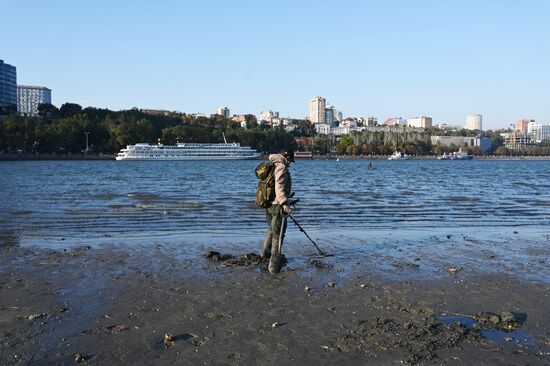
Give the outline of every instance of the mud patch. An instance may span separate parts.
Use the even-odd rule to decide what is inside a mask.
[[[499,343],[508,342],[512,342],[522,346],[530,347],[534,347],[534,339],[527,333],[517,329],[523,325],[527,317],[526,314],[509,312],[503,311],[498,314],[487,312],[483,312],[477,313],[471,316],[453,315],[444,315],[437,317],[437,320],[445,324],[460,323],[470,329],[479,328],[481,336],[486,340]]]
[[[403,361],[410,364],[419,364],[437,358],[438,351],[452,349],[466,342],[479,342],[482,338],[479,329],[469,328],[460,322],[445,324],[439,321],[434,317],[427,317],[419,320],[415,319],[407,321],[389,318],[385,319],[379,318],[354,322],[344,335],[337,340],[335,347],[340,352],[360,351],[375,358],[377,353],[392,350],[401,350],[405,352]]]
[[[110,325],[112,326],[99,327],[87,330],[82,331],[80,335],[107,334],[119,334],[125,331],[127,331],[133,329],[138,329],[138,327],[130,327],[123,325]]]
[[[513,330],[518,328],[527,320],[527,315],[523,313],[518,313],[503,311],[497,314],[489,312],[482,312],[474,314],[472,317],[474,319],[481,325],[486,327],[488,326],[500,329]]]
[[[317,259],[311,259],[311,258],[306,260],[306,264],[310,266],[314,267],[318,269],[322,269],[329,270],[333,268],[333,265],[329,264]]]
[[[211,251],[204,255],[205,258],[213,262],[218,263],[223,266],[251,267],[266,267],[269,263],[269,259],[263,258],[259,255],[255,253],[249,253],[243,254],[239,256],[235,256],[228,254],[222,254],[216,251]],[[283,266],[287,265],[287,260],[285,256],[281,254]]]

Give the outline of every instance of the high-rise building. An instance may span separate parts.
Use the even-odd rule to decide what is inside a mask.
[[[325,123],[333,127],[335,126],[335,112],[337,112],[333,106],[328,106],[325,110]]]
[[[367,126],[377,126],[378,124],[378,119],[377,117],[369,116],[366,120]]]
[[[424,128],[431,128],[432,126],[432,118],[423,116],[422,117],[418,117],[412,118],[407,120],[407,124],[409,127]]]
[[[516,130],[522,132],[527,132],[529,123],[535,123],[535,120],[533,119],[520,119],[522,120],[518,120],[515,125]]]
[[[17,86],[16,71],[16,67],[5,63],[3,60],[0,60],[0,107],[12,105],[17,106]]]
[[[533,141],[537,143],[546,142],[550,141],[550,124],[545,124],[533,122],[529,122],[527,131],[531,136]]]
[[[41,86],[21,85],[17,85],[17,109],[20,115],[33,117],[38,115],[38,106],[41,104],[51,104],[51,89]]]
[[[470,114],[466,116],[465,120],[465,124],[464,128],[470,130],[482,130],[482,115],[480,114]]]
[[[230,111],[228,107],[220,107],[219,109],[218,107],[216,114],[223,116],[226,118],[228,118],[230,115]]]
[[[309,120],[313,123],[320,123],[325,124],[326,110],[325,112],[326,106],[326,100],[319,96],[318,96],[309,101]]]

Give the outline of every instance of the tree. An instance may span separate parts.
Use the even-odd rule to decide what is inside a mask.
[[[474,155],[478,156],[479,155],[483,155],[483,151],[480,146],[470,146],[468,149],[468,153]]]
[[[361,147],[361,153],[365,155],[370,155],[374,153],[374,147],[371,145],[364,143]]]
[[[326,155],[330,150],[329,145],[329,141],[327,136],[322,136],[315,138],[313,144],[313,151],[319,154]]]
[[[2,132],[0,135],[0,146],[2,150],[13,151],[22,150],[26,151],[32,144],[34,139],[34,124],[27,118],[23,119],[15,114],[10,115],[0,122]]]
[[[82,111],[82,107],[78,104],[72,103],[65,103],[60,107],[59,111],[59,115],[63,118],[70,117],[80,113]]]
[[[245,117],[247,128],[252,128],[250,129],[256,128],[258,127],[258,123],[257,119],[254,115],[250,114],[246,114]]]
[[[346,150],[349,145],[353,144],[353,137],[349,135],[342,137],[338,142],[336,146],[336,152],[337,154],[341,154],[346,153]]]
[[[59,113],[59,109],[53,105],[48,103],[43,103],[38,105],[38,113],[41,118],[46,121],[52,121],[53,119],[58,117]]]
[[[496,150],[500,147],[504,146],[504,138],[499,134],[493,134],[491,137],[491,147],[490,151],[492,152],[496,152]]]
[[[509,155],[510,152],[509,149],[503,146],[499,146],[495,151],[495,154],[498,155]]]
[[[346,147],[346,153],[349,155],[358,155],[360,151],[360,150],[357,145],[353,144],[351,144]]]
[[[434,155],[441,155],[446,152],[443,146],[439,145],[435,145],[433,148],[433,151]]]

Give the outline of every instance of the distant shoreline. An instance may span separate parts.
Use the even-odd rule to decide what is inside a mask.
[[[116,155],[100,154],[16,154],[0,154],[0,161],[51,161],[74,160],[114,160]],[[338,155],[313,155],[313,158],[298,158],[295,160],[383,160],[387,160],[390,155],[380,155],[366,156],[362,155],[358,156]],[[473,160],[545,160],[543,161],[550,160],[550,156],[475,156]],[[410,160],[437,160],[437,157],[433,155],[428,155],[424,156],[412,156]],[[258,160],[267,159],[267,156],[266,156]]]
[[[96,154],[33,154],[0,154],[0,161],[37,161],[48,160],[46,161],[55,160],[114,160],[116,155]]]
[[[327,157],[322,155],[314,155],[311,160],[337,160],[335,159],[344,160],[388,160],[389,155],[362,156],[358,156],[336,155]],[[550,156],[474,156],[473,160],[550,160]],[[437,160],[437,156],[431,155],[424,156],[411,156],[411,160]],[[299,159],[302,160],[309,160],[307,159]]]

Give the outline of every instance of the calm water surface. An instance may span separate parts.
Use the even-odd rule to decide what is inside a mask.
[[[258,161],[164,162],[160,161],[127,162],[105,161],[25,161],[21,162],[0,162],[0,220],[3,233],[16,236],[18,240],[57,238],[61,236],[74,239],[116,236],[126,238],[171,235],[223,234],[231,237],[265,230],[263,211],[254,206],[254,195],[257,181],[253,173]],[[332,161],[300,161],[291,167],[293,178],[293,189],[301,200],[296,216],[305,227],[314,232],[350,230],[430,230],[440,228],[486,228],[500,226],[546,226],[550,221],[550,161],[374,161],[375,171],[367,170],[368,161]]]

